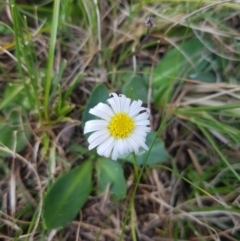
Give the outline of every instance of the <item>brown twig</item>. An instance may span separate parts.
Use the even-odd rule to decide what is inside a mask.
[[[140,45],[135,52],[137,53],[141,48],[146,41],[148,40],[150,33],[151,30],[154,26],[155,28],[155,22],[153,16],[148,16],[150,17],[147,17],[145,21],[145,25],[147,28],[147,32],[144,38],[140,44]]]

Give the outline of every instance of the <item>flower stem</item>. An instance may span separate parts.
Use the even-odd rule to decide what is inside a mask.
[[[133,155],[133,165],[135,177],[135,179],[138,179],[138,176],[139,174],[137,161],[135,153],[131,154]]]
[[[134,202],[131,202],[130,206],[131,204],[131,231],[132,239],[133,241],[137,241],[136,233],[135,228],[136,223],[135,220],[135,211]]]

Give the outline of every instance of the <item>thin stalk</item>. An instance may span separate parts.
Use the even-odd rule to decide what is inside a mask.
[[[135,179],[138,179],[138,176],[139,174],[137,161],[135,153],[132,154],[133,158],[133,165],[135,177]]]
[[[52,74],[54,58],[55,45],[56,45],[57,32],[59,16],[60,4],[60,0],[55,0],[54,3],[53,15],[52,24],[51,34],[49,51],[47,67],[47,70],[45,82],[44,104],[44,115],[46,120],[48,121],[49,119],[49,113],[48,109],[50,92],[52,81]]]
[[[134,202],[131,203],[131,209],[130,207],[131,211],[131,233],[132,239],[133,241],[137,241],[136,233],[135,228],[135,213]]]
[[[145,169],[146,164],[150,154],[153,147],[153,145],[156,139],[163,130],[168,119],[168,118],[166,115],[165,117],[161,123],[159,129],[158,129],[156,134],[148,151],[144,161],[143,165],[137,178],[136,184],[135,184],[133,192],[131,196],[130,203],[130,207],[132,207],[132,206],[134,202],[135,196],[137,189],[139,183]],[[131,208],[129,208],[128,207],[127,212],[124,221],[123,226],[120,237],[119,236],[119,241],[121,241],[123,240],[123,236],[126,225],[129,217]]]

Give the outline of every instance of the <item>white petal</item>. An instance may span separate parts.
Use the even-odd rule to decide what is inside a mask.
[[[120,112],[124,112],[124,111],[126,100],[127,99],[125,95],[120,94],[119,97],[120,95]]]
[[[130,153],[134,152],[134,150],[133,146],[132,146],[128,144],[128,153]]]
[[[135,131],[136,131],[136,132],[140,130],[140,131],[149,132],[151,131],[151,128],[146,126],[135,126],[137,127],[133,130]]]
[[[140,143],[144,142],[145,144],[146,138],[147,137],[137,134],[139,133],[132,133],[131,137],[135,140],[136,144],[137,142],[140,147]]]
[[[103,155],[106,151],[107,150],[109,150],[109,153],[112,151],[114,139],[115,138],[111,137],[104,142],[100,144],[97,148],[97,152],[99,155]]]
[[[143,120],[147,120],[149,116],[148,113],[144,112],[144,113],[139,114],[135,117],[134,118],[135,121]]]
[[[138,128],[136,129],[131,133],[134,134],[135,134],[145,137],[147,136],[147,132],[143,131],[142,128]]]
[[[126,138],[129,146],[131,146],[131,150],[132,148],[135,152],[136,155],[139,151],[139,146],[136,141],[131,137],[133,136],[128,136],[130,137]]]
[[[129,140],[128,139],[129,137],[123,139],[122,138],[124,147],[125,152],[124,155],[131,153],[134,151],[133,147],[129,144]]]
[[[126,98],[125,103],[125,104],[123,112],[128,113],[131,102],[131,99],[130,98]]]
[[[123,155],[125,155],[129,153],[129,146],[127,140],[126,142],[126,138],[125,138],[121,141],[123,141],[123,145],[124,153]],[[130,151],[131,152],[132,152],[131,148]]]
[[[111,117],[114,113],[113,112],[109,105],[101,103],[100,102],[97,106],[101,107],[101,111],[103,111],[108,115]]]
[[[90,143],[94,141],[94,140],[98,138],[102,135],[104,135],[108,133],[109,134],[110,134],[106,128],[105,128],[101,130],[99,130],[93,133],[89,136],[88,141]]]
[[[144,111],[145,112],[148,114],[149,117],[150,113],[150,109],[149,108],[141,107],[140,110],[140,112]]]
[[[106,120],[109,120],[114,114],[112,110],[109,105],[101,103],[98,104],[98,105],[91,109],[90,110],[89,113],[94,114],[92,115],[98,116],[102,118],[102,116],[97,114],[93,113],[90,112],[92,110],[97,111],[99,113],[103,113],[108,117],[110,117]]]
[[[118,139],[118,144],[119,150],[118,148],[119,152],[119,155],[123,156],[125,152],[123,139]]]
[[[148,120],[138,120],[140,121],[136,121],[135,124],[137,126],[146,126],[150,125],[150,121]]]
[[[129,112],[128,112],[131,117],[135,117],[140,111],[142,103],[143,102],[139,100],[137,101],[133,101],[130,107]]]
[[[114,97],[107,99],[107,102],[111,105],[113,112],[113,113],[117,113],[118,111],[117,112],[117,107],[116,103],[113,98]]]
[[[106,133],[93,140],[90,144],[88,149],[90,150],[94,148],[100,144],[104,142],[109,138],[110,138],[110,134],[106,132]]]
[[[134,109],[137,104],[137,101],[133,100],[129,107],[128,112],[129,116],[131,113]]]
[[[117,110],[117,112],[120,112],[121,108],[120,97],[115,93],[111,93],[112,96],[113,94],[113,98],[116,104]]]
[[[115,144],[113,148],[112,155],[112,160],[117,160],[118,154],[118,146],[116,141]]]
[[[144,141],[141,145],[144,149],[148,151],[149,149],[147,145],[146,145]]]
[[[85,124],[84,129],[84,134],[95,131],[100,130],[106,128],[107,128],[107,127],[109,123],[107,121],[103,120],[89,120],[91,121],[87,121]]]
[[[146,150],[148,150],[148,146],[145,144],[146,140],[145,138],[135,134],[131,135],[132,139],[136,142],[138,143],[138,145],[142,147]],[[137,154],[136,151],[135,153]]]
[[[104,151],[103,156],[107,157],[107,159],[110,155],[113,149],[115,143],[115,139],[110,145],[109,148],[108,148]]]
[[[111,118],[105,113],[104,112],[97,109],[95,108],[97,107],[90,109],[89,112],[91,114],[101,118],[107,121],[110,121]]]
[[[114,113],[118,113],[120,108],[120,104],[118,99],[119,97],[114,93],[113,92],[113,97],[108,99],[107,101],[111,106],[112,109]]]

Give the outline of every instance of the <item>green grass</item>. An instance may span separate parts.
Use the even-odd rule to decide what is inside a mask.
[[[42,212],[44,197],[52,184],[71,169],[87,161],[95,163],[92,173],[93,184],[91,196],[76,218],[63,229],[57,230],[53,237],[57,239],[73,240],[80,235],[82,239],[91,240],[117,240],[139,240],[142,234],[153,240],[163,238],[170,240],[214,240],[218,237],[228,240],[240,240],[238,204],[240,176],[239,171],[240,118],[239,111],[240,106],[239,83],[240,76],[239,21],[237,17],[240,7],[238,2],[208,0],[134,1],[43,1],[37,6],[32,3],[18,5],[13,0],[8,5],[4,2],[0,2],[0,14],[5,14],[7,19],[0,19],[0,34],[4,37],[0,42],[0,78],[1,82],[0,107],[1,115],[0,132],[0,176],[2,188],[0,194],[1,213],[0,238],[8,238],[12,240],[32,240],[36,235],[42,239],[52,234],[44,229]],[[156,135],[143,164],[138,167],[136,156],[132,164],[119,160],[121,171],[119,178],[119,183],[127,181],[127,195],[121,200],[116,200],[116,181],[109,171],[102,183],[111,178],[114,185],[102,193],[103,186],[98,183],[100,175],[96,169],[104,167],[95,151],[89,152],[81,125],[87,118],[84,109],[91,107],[91,103],[102,101],[106,93],[116,92],[144,100],[145,104],[151,108],[151,121]],[[170,158],[163,163],[152,160],[151,153],[156,147],[155,139],[163,141]],[[136,52],[147,31],[144,21],[149,14],[155,17],[156,27],[152,28],[147,42]],[[104,86],[97,95],[94,91],[100,82]],[[151,160],[154,165],[148,165]]]

